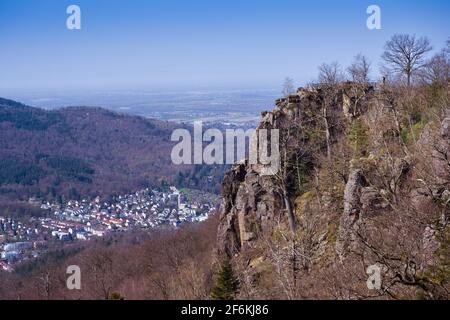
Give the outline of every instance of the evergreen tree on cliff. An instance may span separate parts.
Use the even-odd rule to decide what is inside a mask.
[[[215,300],[233,300],[238,290],[238,281],[234,274],[231,263],[229,259],[225,259],[222,263],[219,271],[217,275],[216,282],[211,292],[211,298]]]

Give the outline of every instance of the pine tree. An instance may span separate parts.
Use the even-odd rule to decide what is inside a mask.
[[[124,300],[124,297],[121,296],[120,293],[117,292],[113,292],[109,295],[108,300]]]
[[[231,263],[229,259],[225,259],[222,263],[219,271],[217,275],[216,282],[211,292],[211,298],[215,300],[233,300],[238,290],[238,281],[234,275]]]

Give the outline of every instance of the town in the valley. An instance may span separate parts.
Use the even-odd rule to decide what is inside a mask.
[[[184,223],[205,221],[215,209],[216,197],[210,194],[206,194],[193,190],[179,190],[173,186],[164,191],[147,188],[131,194],[121,195],[108,202],[102,201],[100,197],[90,200],[83,199],[79,201],[72,200],[62,204],[30,199],[30,201],[48,212],[47,217],[37,218],[33,217],[26,221],[20,221],[0,215],[0,271],[12,271],[15,265],[21,262],[38,257],[49,250],[49,246],[53,243],[72,243],[76,241],[84,241],[97,237],[102,237],[113,232],[122,232],[134,229],[151,229],[165,227],[171,227],[175,228]]]

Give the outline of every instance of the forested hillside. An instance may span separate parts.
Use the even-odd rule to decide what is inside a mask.
[[[29,197],[36,197],[46,200],[56,200],[61,201],[99,195],[104,197],[135,191],[142,187],[167,185],[175,183],[182,187],[199,188],[218,193],[224,167],[192,166],[173,166],[170,156],[173,144],[170,140],[173,130],[181,126],[173,123],[120,114],[98,108],[74,107],[51,111],[30,107],[15,101],[0,99],[0,203],[4,206],[16,202],[28,201]]]

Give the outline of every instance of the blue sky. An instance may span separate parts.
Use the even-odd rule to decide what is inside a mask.
[[[293,77],[298,85],[315,78],[318,64],[335,60],[346,66],[359,51],[373,60],[373,68],[377,69],[384,42],[395,33],[407,33],[428,36],[436,49],[442,47],[450,34],[450,0],[424,1],[404,0],[386,1],[344,0],[340,1],[322,0],[309,1],[289,0],[117,0],[0,0],[0,95],[6,95],[8,90],[69,89],[98,88],[171,88],[222,87],[227,88],[280,86],[285,76]],[[73,31],[66,29],[66,8],[72,4],[80,5],[82,14],[82,29]],[[370,30],[366,28],[367,8],[371,3],[381,6],[382,30]]]

